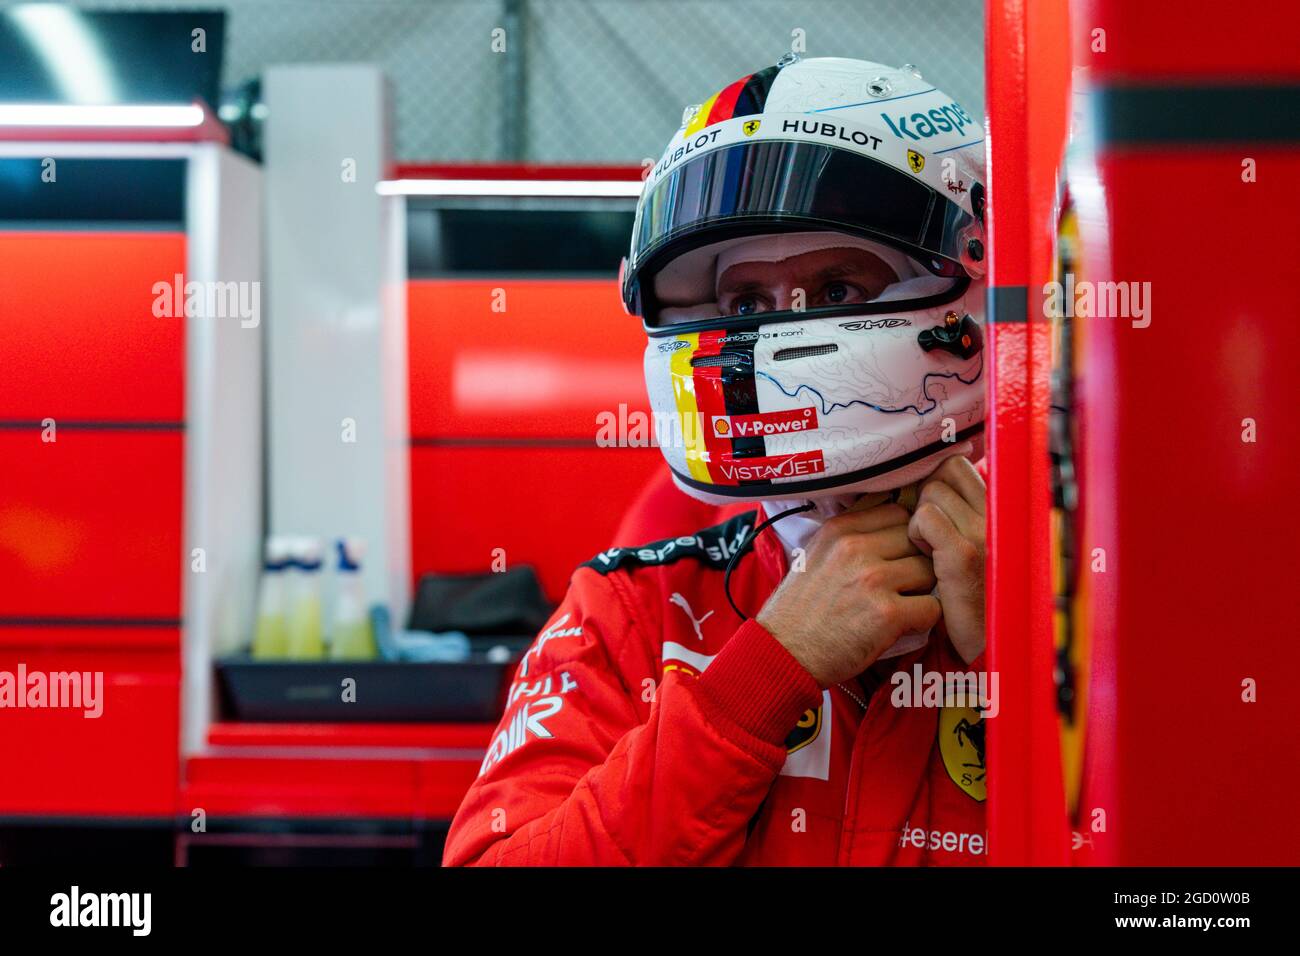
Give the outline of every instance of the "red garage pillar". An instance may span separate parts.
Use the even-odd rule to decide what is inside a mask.
[[[989,665],[1000,676],[1000,713],[989,721],[989,861],[999,865],[1062,864],[1068,860],[1068,838],[1055,705],[1049,569],[1049,484],[1047,438],[1049,326],[1043,312],[1041,288],[1051,275],[1054,200],[1066,129],[1069,34],[1064,0],[990,0],[986,7],[986,77],[990,268],[989,312],[993,361],[988,439],[990,459],[988,605]]]

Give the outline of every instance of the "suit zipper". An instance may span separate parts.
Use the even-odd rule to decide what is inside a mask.
[[[856,777],[855,772],[861,743],[864,738],[864,730],[874,693],[867,696],[865,702],[859,700],[842,685],[839,685],[841,690],[855,702],[862,710],[851,753],[842,812],[841,827],[837,849],[837,865],[846,865],[846,853],[845,832],[848,820],[849,805],[853,795]]]

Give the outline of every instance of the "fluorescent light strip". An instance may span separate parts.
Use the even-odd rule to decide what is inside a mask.
[[[9,16],[25,37],[33,51],[42,61],[64,100],[84,104],[114,102],[119,98],[116,77],[99,38],[79,11],[47,4],[23,4],[12,10]]]
[[[204,122],[204,110],[196,105],[97,105],[0,103],[0,126],[21,127],[109,127],[133,128],[156,127],[197,127]]]
[[[457,196],[575,197],[598,197],[635,198],[640,195],[643,183],[638,180],[510,180],[468,179],[402,179],[379,182],[375,188],[380,195],[393,196],[403,195],[452,197]]]

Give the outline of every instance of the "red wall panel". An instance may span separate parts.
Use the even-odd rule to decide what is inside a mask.
[[[122,421],[181,421],[184,415],[185,318],[154,316],[155,282],[173,283],[176,274],[185,272],[186,241],[183,234],[144,232],[50,232],[0,233],[0,319],[4,324],[4,374],[0,376],[0,420],[37,421],[45,418]]]
[[[6,471],[0,497],[0,618],[43,616],[62,617],[157,617],[176,620],[180,615],[182,559],[183,433],[176,431],[130,431],[66,428],[57,430],[57,441],[44,442],[36,430],[0,430],[0,457]]]
[[[1176,16],[1158,5],[1109,0],[1074,0],[1075,59],[1101,133],[1080,157],[1079,222],[1083,280],[1145,284],[1147,315],[1136,328],[1129,317],[1087,319],[1079,397],[1087,432],[1083,495],[1088,511],[1087,548],[1104,547],[1109,559],[1089,609],[1114,714],[1102,727],[1090,726],[1090,752],[1101,750],[1111,778],[1098,784],[1109,800],[1108,862],[1133,865],[1294,865],[1300,861],[1300,827],[1293,800],[1300,778],[1288,725],[1300,655],[1288,585],[1300,572],[1295,543],[1300,531],[1292,498],[1300,427],[1291,409],[1300,364],[1292,342],[1298,312],[1291,287],[1295,181],[1300,172],[1300,133],[1283,119],[1300,72],[1292,38],[1300,27],[1300,6],[1261,4],[1239,13],[1204,0],[1181,4]],[[1200,254],[1179,241],[1188,235],[1204,243]],[[1256,700],[1242,699],[1246,681],[1256,684]],[[1178,106],[1152,117],[1151,102]]]
[[[303,818],[312,817],[363,817],[416,818],[418,765],[415,760],[396,758],[389,759],[347,760],[324,758],[292,758],[268,759],[263,756],[200,756],[185,761],[186,779],[181,801],[184,814],[200,807],[212,817],[250,816]]]
[[[1100,171],[1110,218],[1109,256],[1096,256],[1083,238],[1087,278],[1150,282],[1150,326],[1135,329],[1127,319],[1100,319],[1090,363],[1109,367],[1110,386],[1085,396],[1119,422],[1106,462],[1107,484],[1086,489],[1089,496],[1113,496],[1114,525],[1109,531],[1116,636],[1118,813],[1114,814],[1121,863],[1143,865],[1279,865],[1300,863],[1300,823],[1293,810],[1300,777],[1290,725],[1293,677],[1300,669],[1288,583],[1300,576],[1293,495],[1300,427],[1290,408],[1300,376],[1300,354],[1290,345],[1298,312],[1287,281],[1230,282],[1223,277],[1259,274],[1261,249],[1285,248],[1291,226],[1275,217],[1300,173],[1300,151],[1248,146],[1149,151],[1102,159]],[[1212,217],[1214,264],[1192,278],[1186,257],[1168,239],[1206,228],[1208,210],[1220,211]],[[1241,158],[1253,156],[1263,172],[1256,183],[1241,182]],[[1255,704],[1242,701],[1242,682],[1249,677],[1260,687]],[[1257,442],[1242,442],[1244,418],[1256,420]],[[1194,204],[1183,191],[1162,188],[1163,183],[1197,184]]]
[[[417,447],[411,448],[413,567],[419,572],[484,572],[490,569],[495,548],[505,548],[507,565],[532,564],[538,569],[545,591],[554,601],[564,594],[572,569],[611,545],[615,531],[634,495],[656,470],[664,467],[659,449],[575,448],[467,448]]]
[[[494,728],[492,724],[261,724],[237,723],[213,725],[208,743],[223,753],[187,759],[181,812],[199,807],[225,818],[236,816],[341,817],[409,817],[449,820],[475,777]],[[337,754],[323,756],[331,748]]]
[[[655,448],[603,448],[596,445],[599,415],[649,414],[641,363],[646,339],[638,321],[622,312],[614,280],[491,280],[428,280],[411,282],[408,291],[409,328],[412,533],[413,572],[483,572],[490,568],[494,548],[505,548],[508,564],[534,564],[551,599],[561,597],[574,566],[610,546],[620,519],[640,490],[665,465]],[[493,309],[504,295],[505,311]]]
[[[0,317],[5,325],[4,368],[0,381],[0,443],[0,670],[103,672],[103,715],[87,719],[79,709],[0,709],[0,765],[10,769],[0,790],[0,813],[39,816],[174,816],[179,779],[180,660],[177,621],[181,615],[184,423],[185,321],[183,315],[154,316],[155,283],[171,283],[185,268],[186,238],[178,233],[45,231],[0,234]],[[165,626],[130,626],[135,619],[151,619]],[[39,423],[54,419],[53,442]],[[94,619],[95,626],[71,626],[71,619]]]
[[[102,711],[99,717],[85,717],[83,710],[52,708],[0,708],[0,767],[5,768],[0,793],[0,814],[52,816],[135,816],[168,817],[175,815],[179,772],[179,639],[176,630],[108,630],[122,648],[104,648],[105,632],[58,628],[0,628],[0,670],[16,675],[20,662],[30,672],[103,672]],[[172,649],[125,650],[133,646],[156,646],[169,641]]]
[[[1181,0],[1177,5],[1129,0],[1072,0],[1074,61],[1092,71],[1094,80],[1104,75],[1125,82],[1159,81],[1195,79],[1201,82],[1237,81],[1244,77],[1300,78],[1300,63],[1293,39],[1300,31],[1300,6],[1289,2],[1256,3],[1237,11],[1215,0]],[[1105,49],[1093,51],[1101,36],[1097,31],[1104,31]]]
[[[632,409],[648,409],[641,362],[646,340],[639,321],[622,312],[614,280],[416,280],[408,286],[410,388],[410,434],[418,438],[555,437],[594,439],[597,414],[625,403]],[[496,289],[504,296],[505,312],[493,311]]]

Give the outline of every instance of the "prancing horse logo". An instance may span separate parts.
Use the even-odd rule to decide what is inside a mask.
[[[982,803],[986,798],[985,727],[981,712],[972,708],[946,706],[940,709],[938,725],[938,741],[945,768],[953,782],[970,797]]]

